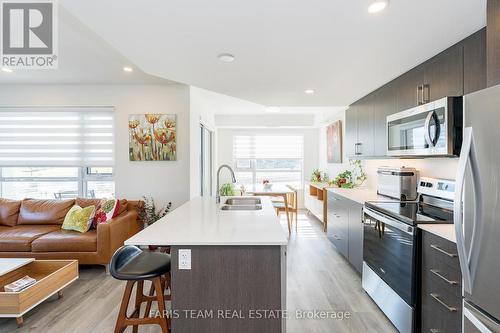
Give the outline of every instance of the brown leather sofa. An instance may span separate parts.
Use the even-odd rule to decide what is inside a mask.
[[[107,222],[98,224],[96,229],[83,233],[61,229],[64,218],[69,209],[76,204],[83,207],[98,203],[100,199],[86,199],[79,198],[70,200],[45,200],[27,199],[19,201],[4,199],[0,199],[0,257],[31,257],[39,259],[77,259],[80,264],[95,264],[108,265],[113,254],[119,247],[123,245],[124,241],[142,229],[142,223],[137,220],[137,209],[142,205],[142,201],[134,201],[120,200],[120,210],[116,217]]]

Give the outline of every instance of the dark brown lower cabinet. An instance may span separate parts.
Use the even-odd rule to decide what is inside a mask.
[[[462,303],[461,292],[462,288],[461,284],[462,278],[459,265],[456,244],[426,231],[422,231],[421,282],[420,298],[421,304],[420,332],[435,333],[457,333],[462,332]]]
[[[328,220],[327,229],[327,236],[337,249],[360,274],[362,272],[363,252],[363,235],[362,212],[362,205],[330,191],[327,191],[328,204],[327,207]]]

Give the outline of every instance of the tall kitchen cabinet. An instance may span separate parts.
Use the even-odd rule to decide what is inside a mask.
[[[363,254],[363,235],[362,212],[362,205],[358,203],[343,197],[329,190],[327,192],[327,211],[328,217],[327,232],[327,236],[337,249],[351,264],[360,274],[362,270]]]

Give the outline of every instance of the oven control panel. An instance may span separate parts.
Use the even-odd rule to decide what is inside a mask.
[[[444,198],[451,200],[455,199],[454,198],[455,190],[455,181],[451,180],[439,179],[425,177],[421,177],[419,181],[418,192],[420,194],[424,194]]]

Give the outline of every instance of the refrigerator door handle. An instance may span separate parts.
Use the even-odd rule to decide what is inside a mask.
[[[498,332],[500,328],[497,322],[492,321],[491,319],[487,317],[483,314],[477,309],[473,306],[467,302],[464,302],[463,309],[463,313],[464,319],[468,320],[479,332],[484,333],[491,333]]]
[[[468,127],[464,129],[462,146],[457,170],[456,181],[456,187],[454,205],[454,222],[460,265],[464,282],[463,285],[465,291],[470,294],[472,290],[472,286],[479,252],[481,233],[482,210],[475,207],[474,211],[475,215],[473,221],[471,242],[469,251],[466,250],[465,244],[463,226],[463,205],[462,201],[467,163],[470,161],[474,190],[474,205],[478,205],[482,202],[481,195],[481,186],[480,176],[478,171],[477,158],[475,151],[472,128]]]

